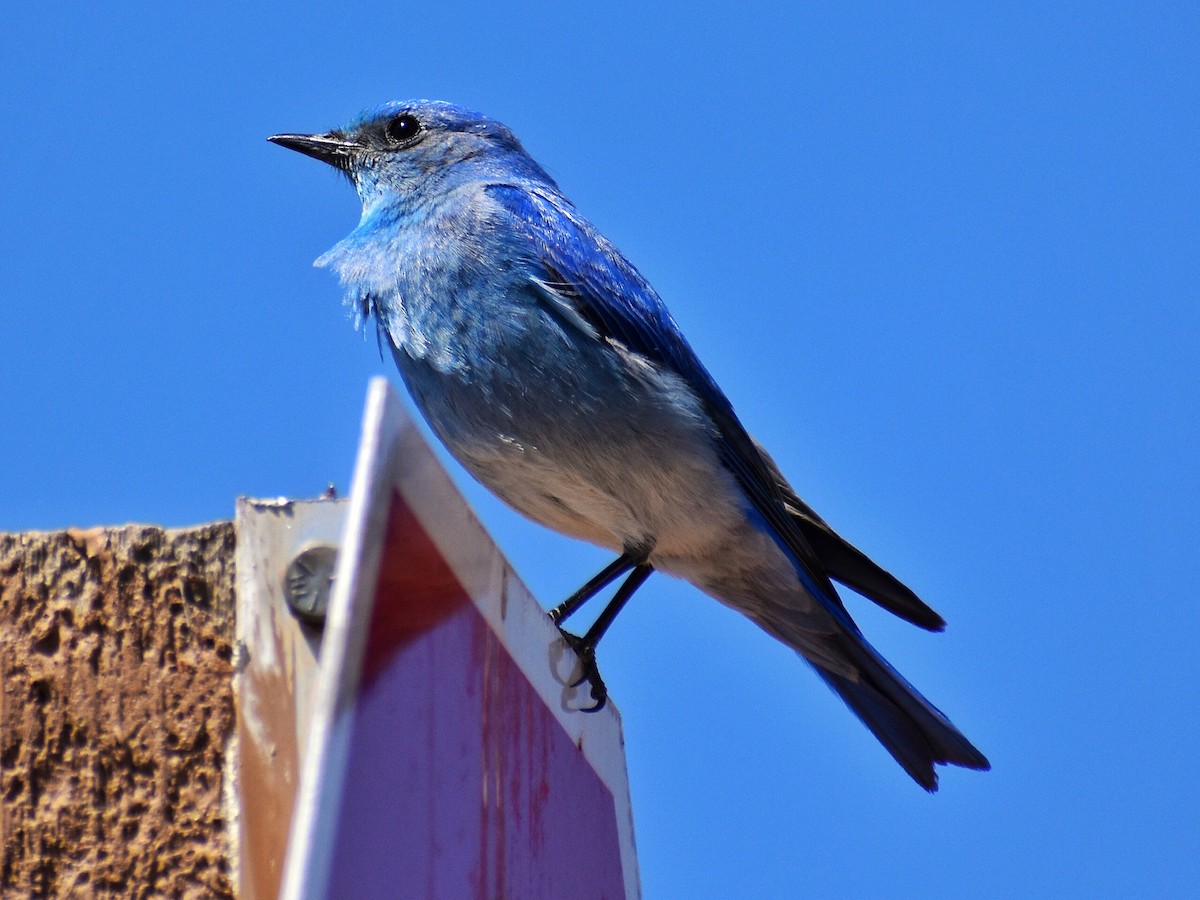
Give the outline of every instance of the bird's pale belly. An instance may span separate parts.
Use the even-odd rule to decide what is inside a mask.
[[[594,365],[582,379],[577,358],[572,382],[553,378],[543,366],[540,382],[516,359],[503,369],[505,377],[481,385],[479,380],[436,371],[398,352],[396,356],[411,392],[429,423],[454,456],[476,478],[519,512],[553,529],[617,551],[640,550],[663,560],[716,553],[745,522],[746,498],[718,458],[703,410],[683,381],[670,374],[616,368],[609,362]]]
[[[639,459],[633,446],[624,454],[568,454],[563,457],[550,450],[507,442],[481,452],[480,447],[450,448],[472,474],[518,511],[548,527],[614,550],[639,549],[659,556],[690,555],[723,542],[733,524],[744,519],[740,497],[730,480],[713,475],[716,460],[681,453],[668,464]],[[714,481],[720,484],[728,480],[727,490],[712,489]]]
[[[654,568],[689,581],[713,597],[759,621],[767,611],[764,602],[785,604],[795,610],[811,610],[815,606],[799,585],[792,564],[767,533],[747,518],[743,495],[713,454],[677,453],[668,464],[640,458],[628,447],[610,447],[601,457],[616,466],[595,468],[592,460],[561,460],[537,450],[506,442],[490,452],[452,452],[474,476],[515,509],[545,526],[618,552],[644,552]]]

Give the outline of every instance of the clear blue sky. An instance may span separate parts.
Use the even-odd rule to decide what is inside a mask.
[[[1193,3],[767,5],[471,4],[432,4],[207,4],[204,13],[162,4],[22,5],[8,14],[1,42],[4,300],[0,305],[0,529],[12,530],[145,521],[177,526],[231,516],[237,494],[311,496],[331,482],[347,487],[367,377],[391,368],[345,318],[333,276],[309,265],[357,222],[357,199],[335,172],[265,142],[268,133],[327,129],[388,98],[435,97],[476,107],[510,124],[571,197],[657,285],[706,364],[806,499],[834,525],[916,589],[950,622],[944,635],[927,635],[848,600],[872,640],[993,759],[991,774],[944,770],[941,794],[925,796],[793,654],[689,587],[657,576],[621,618],[601,649],[601,666],[625,719],[639,851],[646,897],[1172,895],[1200,883],[1198,522],[1200,411],[1200,17]],[[520,520],[454,472],[527,583],[550,606],[606,558]]]

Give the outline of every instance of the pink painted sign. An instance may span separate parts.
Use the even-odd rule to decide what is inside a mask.
[[[619,715],[611,706],[594,715],[577,711],[589,699],[570,686],[573,657],[536,601],[528,594],[458,494],[382,378],[372,385],[321,655],[313,723],[285,867],[284,897],[633,898],[640,896]]]

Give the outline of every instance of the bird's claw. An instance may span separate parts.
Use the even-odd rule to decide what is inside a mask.
[[[594,702],[592,706],[580,709],[581,712],[594,713],[603,709],[607,702],[607,688],[598,670],[594,648],[586,643],[583,638],[560,629],[565,640],[579,658],[581,676],[568,686],[575,688],[587,681],[590,685],[590,696]]]

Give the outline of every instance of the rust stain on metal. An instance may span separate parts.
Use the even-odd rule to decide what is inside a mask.
[[[299,768],[299,761],[294,729],[292,686],[283,673],[252,670],[245,688],[246,693],[262,698],[278,697],[278,705],[258,703],[252,713],[239,703],[239,733],[243,736],[237,747],[239,787],[243,802],[241,808],[242,832],[254,836],[253,844],[243,843],[239,867],[242,895],[247,898],[270,898],[278,895]],[[246,739],[251,731],[260,736],[258,740]],[[246,721],[247,714],[255,716],[253,724]]]

